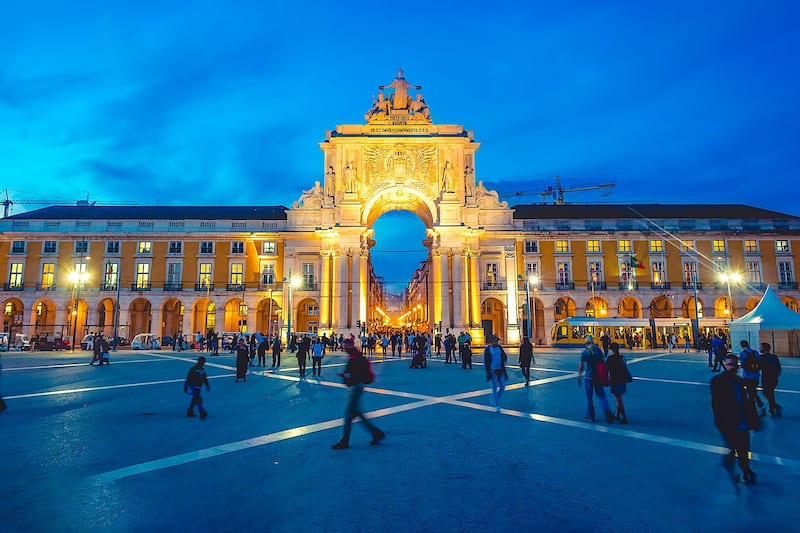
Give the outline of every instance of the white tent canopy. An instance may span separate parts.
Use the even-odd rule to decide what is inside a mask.
[[[759,335],[759,330],[785,330],[800,329],[800,313],[794,312],[785,305],[770,287],[768,287],[759,303],[752,311],[730,323],[731,344],[733,351],[738,351],[741,340],[747,340],[753,348],[758,349]]]

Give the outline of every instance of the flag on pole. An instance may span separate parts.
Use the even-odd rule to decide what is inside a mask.
[[[645,268],[642,262],[635,256],[637,255],[631,255],[630,258],[630,264],[631,268],[641,269]]]

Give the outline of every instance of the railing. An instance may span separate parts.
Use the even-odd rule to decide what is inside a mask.
[[[506,282],[502,280],[497,281],[486,281],[482,282],[481,287],[482,290],[506,290]]]
[[[132,283],[131,288],[131,290],[136,291],[150,291],[151,289],[151,283],[149,282],[141,282],[139,283]]]
[[[177,292],[182,291],[183,288],[182,283],[178,282],[165,282],[163,290],[166,292]]]
[[[227,283],[226,288],[227,291],[238,291],[240,292],[245,290],[245,287],[243,283]]]
[[[574,282],[557,282],[555,285],[555,289],[558,290],[574,290]]]
[[[651,282],[651,289],[664,289],[668,290],[672,287],[670,282],[665,282],[659,283]]]
[[[630,281],[626,282],[619,282],[619,289],[624,290],[635,290],[639,288],[639,284],[638,281]]]
[[[106,291],[108,292],[117,290],[117,284],[115,283],[102,283],[100,286],[100,291]]]
[[[315,291],[319,290],[319,283],[317,282],[301,282],[300,286],[294,290],[303,291]]]
[[[214,283],[196,283],[195,286],[195,291],[214,291]]]
[[[5,283],[4,286],[4,290],[9,291],[20,291],[24,290],[24,285],[22,284],[15,284]]]
[[[790,282],[786,281],[784,282],[779,282],[778,284],[778,288],[781,289],[798,289],[798,283],[796,282]]]
[[[277,283],[259,283],[258,290],[261,291],[279,291],[283,289],[283,284]]]
[[[55,283],[51,283],[47,284],[38,283],[36,287],[37,292],[38,291],[55,291],[56,287]]]
[[[607,288],[607,283],[598,281],[592,282],[591,281],[587,283],[587,289],[592,290],[592,289],[597,290],[606,290]]]
[[[693,289],[695,288],[695,284],[691,282],[686,282],[685,280],[682,284],[683,289]],[[696,286],[697,290],[701,290],[702,288],[702,283],[697,281]]]

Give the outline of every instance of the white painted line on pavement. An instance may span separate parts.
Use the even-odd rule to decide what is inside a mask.
[[[96,475],[98,481],[106,483],[145,473],[150,472],[239,451],[264,445],[342,426],[342,418],[298,427],[260,436],[198,450],[134,465]],[[430,399],[394,407],[381,409],[364,414],[368,419],[379,418],[393,414],[438,403],[436,399]]]
[[[96,391],[146,386],[173,383],[184,382],[185,378],[176,379],[136,383],[105,386],[59,390],[8,396],[3,399],[19,399],[48,396],[72,394]],[[230,374],[224,374],[226,375],[208,376],[209,379],[214,379],[233,376]]]
[[[3,371],[6,372],[26,370],[48,369],[59,368],[81,367],[90,366],[88,363],[83,362],[81,363],[77,363],[53,365],[46,365],[23,367],[4,368]],[[114,365],[141,363],[147,363],[158,362],[158,360],[148,359],[147,360],[143,360],[121,361],[115,360]]]

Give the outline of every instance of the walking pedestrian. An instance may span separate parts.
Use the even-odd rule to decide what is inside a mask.
[[[763,402],[757,392],[759,382],[761,377],[760,362],[760,355],[756,351],[749,347],[748,341],[744,340],[740,341],[741,350],[740,357],[742,371],[742,380],[746,394],[757,404],[761,417],[767,413]]]
[[[627,385],[632,379],[624,357],[620,352],[619,343],[613,342],[610,345],[611,354],[607,358],[606,363],[609,373],[610,391],[614,396],[616,400],[616,411],[614,417],[616,420],[620,420],[622,424],[627,424],[628,421],[622,397],[626,392]]]
[[[321,366],[322,360],[324,356],[324,346],[321,340],[317,339],[312,346],[312,376],[321,376]]]
[[[519,364],[525,378],[525,386],[528,387],[530,379],[530,367],[532,362],[535,363],[533,346],[528,337],[525,336],[520,346],[519,353]]]
[[[184,392],[192,395],[192,399],[186,413],[186,417],[194,417],[194,405],[198,406],[201,420],[205,420],[208,414],[203,407],[203,402],[201,394],[201,388],[204,383],[206,390],[210,390],[210,385],[204,367],[206,360],[204,356],[199,356],[196,364],[190,369],[184,384]]]
[[[93,357],[91,363],[90,361],[90,366],[94,366],[94,362],[98,362],[98,366],[102,365],[101,355],[101,351],[100,342],[95,342],[92,338],[92,345],[91,349],[93,353]],[[88,340],[87,342],[87,348],[88,346]]]
[[[492,390],[495,410],[498,414],[501,410],[500,405],[500,399],[505,389],[505,385],[508,378],[505,365],[508,356],[499,344],[499,339],[496,335],[492,335],[491,340],[491,344],[486,347],[484,351],[484,363],[487,376],[487,381],[492,381]]]
[[[279,335],[276,335],[272,343],[272,368],[280,367],[280,359],[282,347],[280,337]]]
[[[743,475],[746,484],[754,484],[756,480],[756,474],[750,467],[750,435],[749,431],[752,426],[752,414],[748,415],[746,411],[750,411],[755,414],[755,421],[759,420],[754,405],[745,392],[741,378],[737,377],[738,357],[730,352],[722,361],[723,372],[711,379],[711,402],[715,425],[720,432],[730,452],[723,460],[723,466],[733,476],[734,459],[738,458],[738,463]],[[738,475],[733,478],[738,481]]]
[[[265,367],[266,363],[266,351],[268,347],[269,341],[268,337],[263,337],[257,348],[258,360],[258,367]]]
[[[240,379],[246,382],[246,375],[248,370],[249,358],[249,350],[244,338],[240,337],[235,347],[236,355],[236,378],[235,382],[238,383]]]
[[[304,336],[300,342],[296,352],[296,356],[298,361],[298,365],[299,373],[300,377],[305,377],[306,369],[306,363],[310,348],[310,337]]]
[[[374,379],[370,363],[355,346],[352,341],[344,341],[343,350],[350,356],[345,371],[339,374],[349,388],[348,399],[345,410],[343,424],[343,432],[340,441],[331,447],[337,450],[349,448],[349,441],[353,418],[360,417],[364,425],[373,437],[369,445],[376,445],[386,437],[385,433],[372,424],[364,415],[360,406],[360,401],[363,394],[364,385],[372,383]]]
[[[102,366],[105,362],[106,366],[110,365],[110,347],[105,336],[101,335],[95,340],[95,345],[98,349],[99,353],[99,362],[98,366]]]
[[[770,415],[778,417],[782,415],[782,407],[776,402],[775,395],[775,390],[777,387],[782,368],[780,361],[777,355],[771,353],[771,345],[768,343],[761,343],[760,347],[761,357],[761,377],[762,389],[769,404],[769,411]]]
[[[592,421],[596,420],[593,400],[592,395],[595,394],[600,402],[604,412],[607,422],[612,424],[614,419],[612,414],[604,391],[603,384],[604,381],[599,374],[598,369],[598,363],[603,362],[603,357],[599,347],[594,343],[591,334],[585,337],[585,348],[581,355],[581,359],[578,371],[578,386],[583,385],[586,396],[587,404],[585,420]],[[584,376],[585,380],[581,378]]]

